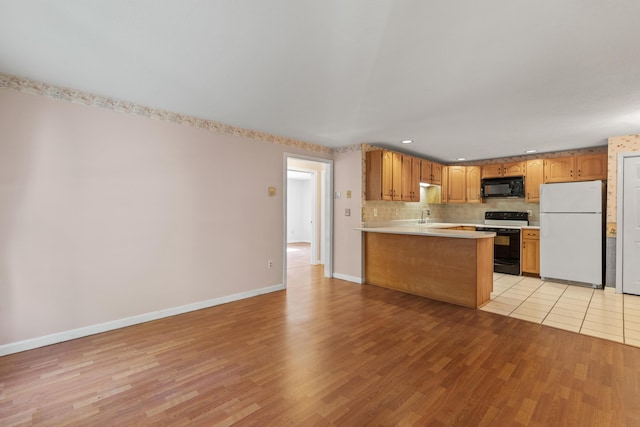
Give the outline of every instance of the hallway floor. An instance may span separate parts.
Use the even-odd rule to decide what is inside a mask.
[[[595,289],[546,281],[536,278],[494,273],[494,290],[491,295],[491,301],[484,305],[481,310],[529,321],[582,334],[598,337],[640,347],[640,296],[616,294],[614,288]]]

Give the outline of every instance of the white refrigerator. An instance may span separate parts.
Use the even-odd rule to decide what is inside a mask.
[[[604,280],[604,216],[604,181],[586,181],[582,182],[542,184],[540,188],[540,274],[543,279],[557,279],[571,283],[584,284],[599,288],[603,286]]]

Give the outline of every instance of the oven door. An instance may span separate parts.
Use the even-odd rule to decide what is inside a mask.
[[[496,233],[494,240],[494,271],[497,272],[518,275],[520,275],[520,229],[504,228],[487,228],[477,228],[478,231],[491,231]]]

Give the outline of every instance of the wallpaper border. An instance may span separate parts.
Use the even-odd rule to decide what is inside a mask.
[[[82,91],[50,84],[26,78],[0,73],[0,88],[5,88],[21,92],[98,108],[121,113],[140,116],[208,130],[220,133],[294,147],[310,151],[333,154],[334,149],[321,145],[258,131],[236,127],[215,121],[153,108],[126,101],[93,94]]]

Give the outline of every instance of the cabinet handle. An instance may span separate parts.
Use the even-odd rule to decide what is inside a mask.
[[[578,175],[580,178],[581,174],[581,170],[578,170]]]
[[[570,176],[573,177],[573,170],[570,170]]]

